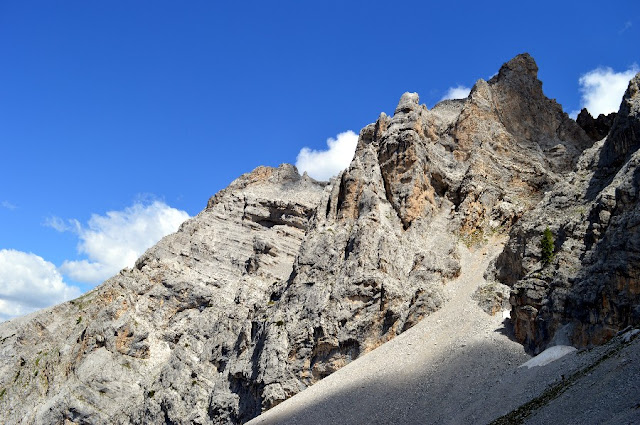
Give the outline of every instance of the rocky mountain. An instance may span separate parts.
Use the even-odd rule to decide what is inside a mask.
[[[528,211],[511,231],[509,243],[496,263],[497,275],[500,280],[515,287],[511,297],[515,315],[514,321],[517,338],[533,350],[540,350],[556,337],[577,346],[604,343],[624,327],[640,325],[640,288],[639,284],[640,260],[640,235],[637,230],[640,218],[638,199],[640,152],[640,73],[630,83],[607,137],[584,152],[573,172],[555,186],[534,209]],[[540,261],[539,240],[546,225],[555,235],[555,258],[547,264]]]
[[[126,269],[81,298],[0,325],[0,408],[7,423],[43,424],[174,423],[222,424],[246,422],[406,331],[448,302],[447,284],[461,275],[461,247],[482,245],[497,235],[509,235],[504,250],[484,273],[489,283],[477,289],[476,296],[490,314],[511,303],[515,337],[534,353],[560,341],[582,347],[606,341],[624,327],[640,325],[638,263],[636,151],[640,142],[639,75],[633,80],[605,139],[593,142],[596,132],[579,127],[554,100],[545,97],[534,60],[525,53],[504,64],[495,78],[477,81],[467,99],[443,101],[429,111],[414,92],[403,94],[392,118],[384,114],[362,130],[351,166],[329,182],[317,182],[288,165],[256,168],[210,199],[206,209],[147,251],[132,269]],[[555,237],[555,256],[542,259],[539,242],[547,225]]]

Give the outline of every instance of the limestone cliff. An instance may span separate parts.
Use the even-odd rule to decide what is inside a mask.
[[[497,262],[497,278],[515,287],[511,297],[516,335],[526,345],[537,351],[543,348],[554,338],[580,346],[604,343],[624,327],[640,325],[640,234],[637,229],[640,218],[638,203],[640,152],[640,73],[631,80],[607,137],[596,144],[582,155],[574,172],[548,192],[542,202],[524,216],[511,232],[509,244]],[[555,257],[548,265],[541,261],[539,241],[547,225],[555,236]]]
[[[629,93],[606,141],[595,143],[555,102],[544,95],[534,60],[525,53],[506,63],[490,81],[478,80],[467,99],[443,101],[429,111],[414,92],[403,94],[392,118],[384,114],[361,131],[352,165],[326,184],[298,174],[293,166],[261,167],[241,177],[211,199],[205,210],[145,253],[135,264],[79,299],[0,325],[0,409],[9,423],[44,424],[73,423],[243,423],[415,325],[446,302],[446,284],[460,273],[458,241],[480,245],[488,234],[510,233],[510,241],[495,266],[498,279],[512,287],[517,335],[534,349],[543,346],[564,321],[556,321],[559,308],[542,309],[570,279],[618,273],[604,292],[610,309],[593,309],[596,319],[579,314],[583,306],[564,299],[603,301],[591,284],[577,285],[562,300],[562,313],[589,335],[601,332],[592,325],[609,320],[612,330],[632,322],[624,318],[638,305],[634,238],[619,236],[633,231],[637,188],[635,153],[638,143],[637,96]],[[556,262],[575,273],[556,285],[550,266],[540,270],[536,247],[540,227],[549,224],[558,235]],[[578,243],[573,235],[578,227],[590,226],[590,237]],[[623,248],[614,255],[602,241],[604,235]],[[631,295],[621,302],[614,289],[625,287]],[[545,287],[527,299],[528,284]],[[607,329],[600,339],[588,337],[575,343],[605,340]],[[570,247],[581,244],[574,256]]]
[[[126,269],[79,299],[1,325],[0,406],[5,423],[30,423],[47,424],[70,423],[100,424],[123,423],[224,423],[241,420],[238,413],[247,402],[245,377],[257,382],[251,368],[257,368],[257,334],[267,318],[271,295],[288,276],[311,217],[326,185],[298,175],[293,166],[286,165],[276,169],[261,167],[241,177],[211,199],[203,212],[183,224],[178,232],[165,238],[143,255],[132,269]]]

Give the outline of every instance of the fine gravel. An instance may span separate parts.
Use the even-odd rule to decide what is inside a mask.
[[[543,366],[528,368],[519,366],[531,358],[512,337],[507,320],[502,315],[490,316],[478,307],[471,297],[477,287],[485,283],[483,275],[489,263],[502,249],[503,241],[496,239],[481,247],[468,249],[461,243],[459,247],[462,267],[460,277],[446,284],[446,291],[450,298],[442,308],[391,341],[364,355],[321,381],[252,420],[248,424],[387,424],[392,423],[415,424],[468,424],[489,423],[536,398],[542,400],[541,404],[526,409],[526,416],[534,423],[550,423],[557,414],[562,416],[560,423],[573,423],[567,411],[563,411],[562,400],[577,391],[571,376],[582,385],[595,385],[598,391],[608,391],[612,389],[591,377],[605,367],[616,370],[616,366],[607,366],[606,362],[617,361],[629,366],[638,354],[638,339],[593,370],[589,369],[612,350],[606,346],[589,351],[584,350],[569,353],[557,360]],[[637,407],[638,374],[629,378],[623,392],[612,396],[611,408],[623,412],[619,416],[625,424],[637,420],[640,412]],[[593,411],[602,395],[594,392],[588,400],[579,392],[572,411],[578,413],[589,402]],[[549,389],[562,388],[559,398],[548,397]],[[600,420],[613,416],[600,405]],[[505,423],[522,423],[522,419],[507,419]],[[570,382],[572,386],[565,392],[563,385]],[[591,384],[583,381],[586,377],[595,381]]]

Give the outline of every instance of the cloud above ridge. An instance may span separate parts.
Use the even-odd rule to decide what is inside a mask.
[[[53,264],[34,254],[13,250],[1,249],[0,254],[0,321],[7,320],[13,317],[30,313],[37,310],[75,298],[81,294],[80,289],[65,283],[62,276]]]
[[[336,175],[341,171],[348,167],[353,158],[357,144],[358,138],[357,134],[350,130],[339,134],[334,138],[327,139],[328,150],[313,150],[307,147],[302,148],[297,156],[296,165],[300,173],[308,172],[308,175],[318,180],[327,180]]]
[[[439,100],[441,101],[451,99],[463,99],[467,98],[471,90],[471,88],[461,85],[454,87],[450,87],[443,97]]]
[[[99,283],[115,274],[124,267],[132,267],[139,256],[163,237],[177,231],[179,227],[189,216],[186,212],[171,207],[160,201],[155,201],[147,205],[137,202],[121,211],[110,211],[103,215],[93,214],[87,224],[83,225],[77,220],[64,220],[54,217],[47,220],[47,225],[59,231],[70,231],[76,233],[79,239],[78,252],[88,258],[79,260],[65,260],[58,270],[75,281],[94,284]]]
[[[580,77],[579,81],[581,96],[581,108],[586,108],[594,118],[599,115],[618,111],[621,101],[630,81],[640,69],[634,65],[627,70],[620,72],[615,72],[611,67],[599,67],[584,74]],[[579,110],[572,112],[570,115],[575,118],[579,112]]]
[[[9,210],[13,210],[17,209],[17,206],[13,204],[8,201],[4,200],[5,201],[0,202],[0,206]]]

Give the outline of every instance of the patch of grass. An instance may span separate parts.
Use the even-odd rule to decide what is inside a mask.
[[[506,233],[507,231],[507,227],[506,229],[505,225],[501,225],[494,227],[490,227],[489,232],[492,236],[497,235],[501,235]]]
[[[77,321],[76,319],[76,324],[80,324],[82,321],[82,316],[78,316]]]
[[[2,399],[6,393],[6,389],[4,387],[0,392],[0,399]]]
[[[284,325],[284,321],[282,320],[278,320],[276,323],[277,326],[282,326]]]
[[[461,232],[458,236],[459,240],[464,243],[466,247],[470,249],[470,248],[480,246],[487,242],[483,229],[478,228],[469,233],[465,233]]]

